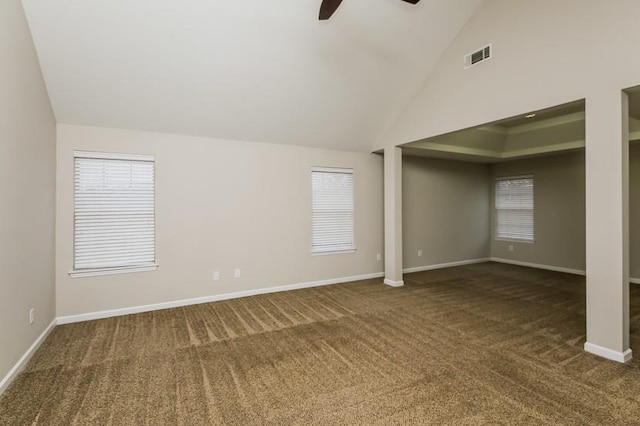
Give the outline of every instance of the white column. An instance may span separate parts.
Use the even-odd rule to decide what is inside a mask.
[[[394,147],[384,149],[384,213],[385,235],[385,276],[384,283],[391,286],[399,287],[404,285],[402,270],[403,266],[402,249],[402,153],[401,148]]]
[[[632,356],[629,340],[629,276],[628,161],[628,95],[618,90],[595,90],[586,100],[586,242],[587,299],[586,312],[587,317],[585,350],[592,353],[620,362],[627,362]]]

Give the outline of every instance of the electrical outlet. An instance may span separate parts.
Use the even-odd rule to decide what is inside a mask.
[[[218,271],[214,271],[216,272],[213,272],[213,280],[216,281],[220,279],[220,273]]]
[[[376,257],[377,261],[381,261],[381,253],[377,253]]]
[[[35,309],[33,308],[32,307],[29,311],[29,324],[33,324],[35,321]]]
[[[512,252],[514,251],[514,247],[511,243],[509,246],[508,244],[508,251]]]
[[[423,253],[423,252],[420,248],[417,252],[417,256],[420,257],[422,257]]]
[[[240,269],[235,269],[234,273],[234,277],[236,278],[240,278],[241,274],[241,273]]]

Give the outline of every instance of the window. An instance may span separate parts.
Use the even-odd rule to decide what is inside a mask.
[[[353,194],[353,169],[312,168],[312,252],[316,253],[327,252],[350,251],[355,249],[354,241]]]
[[[496,238],[529,241],[534,241],[534,180],[530,175],[525,177],[500,179],[496,180],[495,193],[496,225]]]
[[[155,193],[154,158],[150,156],[109,154],[89,152],[75,152],[74,227],[74,270],[71,275],[76,276],[123,272],[134,270],[155,270]]]

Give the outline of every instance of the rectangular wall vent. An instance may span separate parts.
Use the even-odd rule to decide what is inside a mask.
[[[464,65],[465,69],[466,69],[483,61],[490,58],[492,51],[491,44],[490,44],[478,50],[468,54],[464,58]]]

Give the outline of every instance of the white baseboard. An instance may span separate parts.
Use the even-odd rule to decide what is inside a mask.
[[[93,320],[166,309],[233,299],[263,294],[294,290],[335,284],[384,277],[384,272],[331,279],[309,282],[250,290],[181,300],[109,310],[66,316],[60,316],[56,319],[58,324],[66,324]]]
[[[24,367],[35,352],[53,329],[57,323],[56,319],[54,319],[28,349],[8,373],[0,382],[0,394],[2,394]]]
[[[547,270],[585,276],[587,271],[554,266],[538,264],[534,263],[518,261],[500,258],[492,257],[489,259],[494,262],[510,264]]]
[[[626,363],[632,359],[632,350],[628,349],[623,352],[615,351],[601,346],[586,342],[584,345],[584,350],[588,352],[610,360],[616,361],[622,363]]]
[[[445,268],[473,264],[487,262],[491,260],[490,258],[482,258],[478,259],[475,259],[460,261],[446,263],[407,268],[403,269],[403,273],[411,273],[424,271]]]
[[[516,261],[507,259],[491,257],[489,260],[496,262],[516,265],[548,270],[584,276],[586,276],[586,271],[547,265],[544,265],[526,262]],[[629,282],[633,284],[640,284],[640,278],[630,278]]]
[[[384,280],[384,284],[393,287],[400,287],[404,286],[404,281],[402,280],[396,281],[385,278]]]

